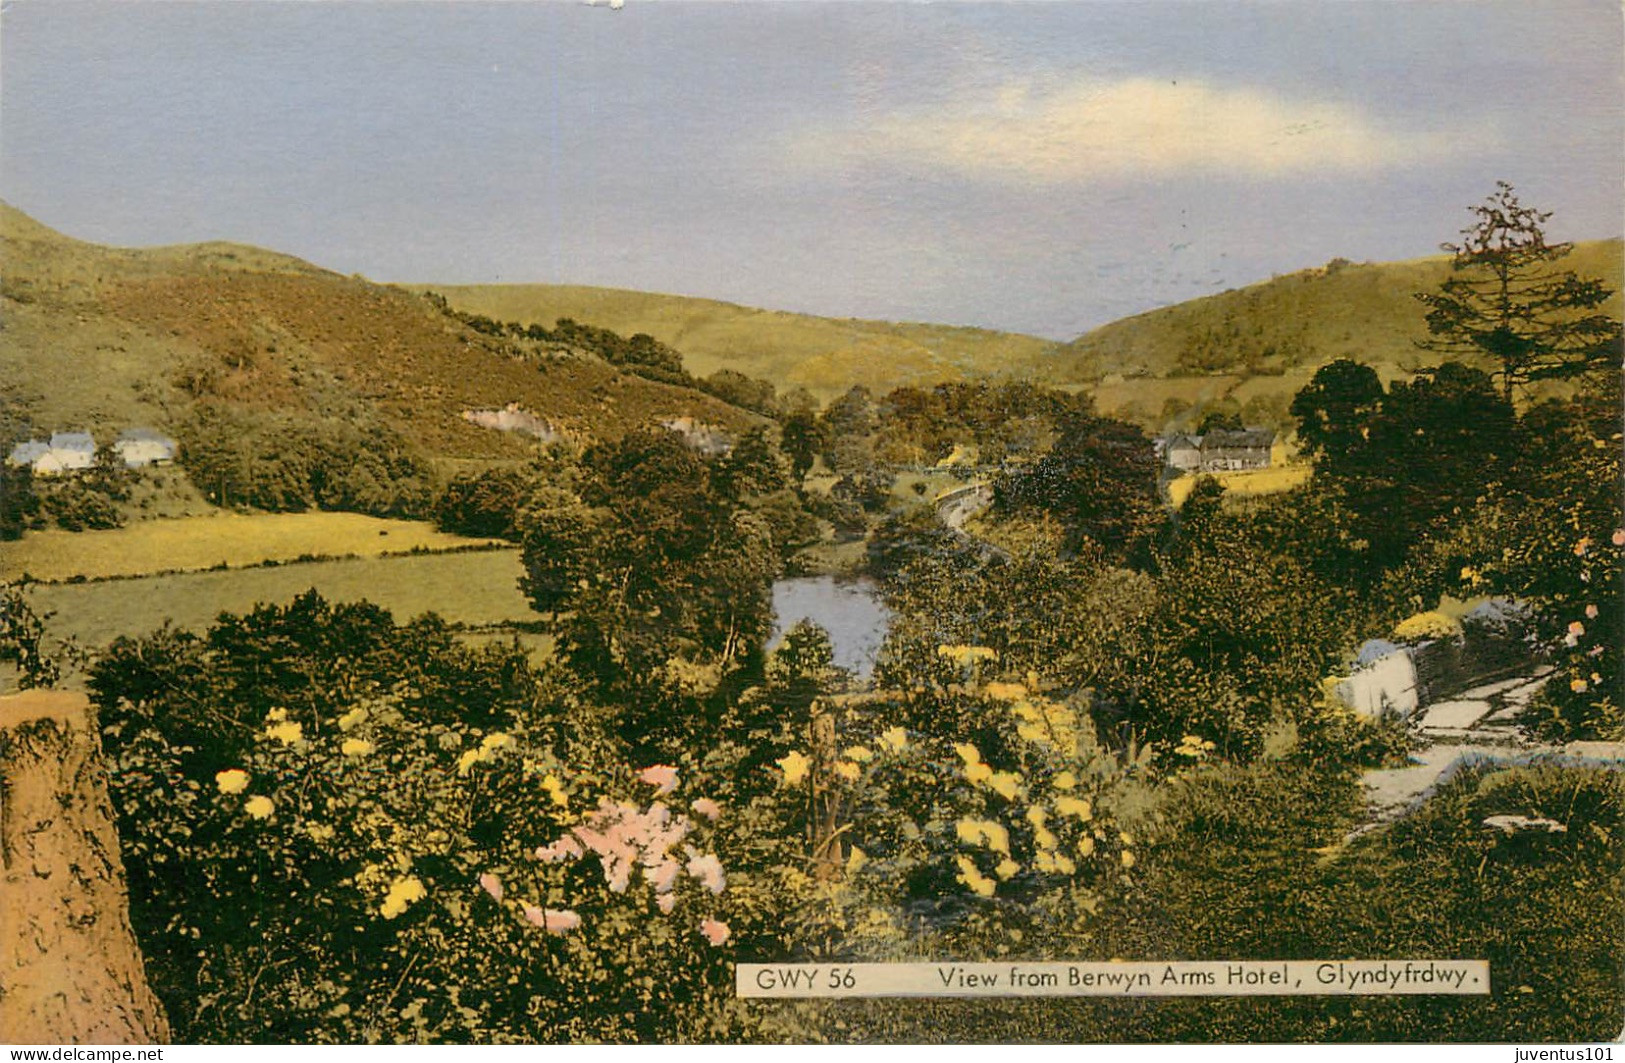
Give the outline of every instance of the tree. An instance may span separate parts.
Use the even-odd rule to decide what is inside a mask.
[[[1299,422],[1298,437],[1306,452],[1336,459],[1346,456],[1358,448],[1364,439],[1366,430],[1383,397],[1382,383],[1373,368],[1348,359],[1340,359],[1319,368],[1309,383],[1292,400],[1290,412]]]
[[[1521,205],[1511,184],[1497,181],[1497,190],[1482,203],[1469,209],[1479,220],[1462,232],[1462,243],[1441,245],[1453,255],[1452,272],[1437,293],[1419,293],[1417,297],[1428,307],[1427,320],[1430,336],[1423,348],[1447,354],[1488,356],[1497,366],[1503,397],[1510,405],[1515,389],[1543,379],[1568,379],[1619,364],[1621,323],[1597,309],[1614,293],[1599,281],[1560,271],[1554,266],[1573,249],[1570,243],[1548,244],[1542,227],[1551,214]]]
[[[1155,524],[1160,512],[1157,481],[1161,466],[1150,441],[1137,426],[1118,420],[1074,414],[1064,419],[1057,442],[1030,470],[1001,477],[995,488],[998,506],[1008,509],[1031,507],[1048,511],[1068,527],[1070,549],[1078,549],[1084,539],[1093,540],[1115,559],[1122,559]]]
[[[578,493],[542,488],[522,519],[524,576],[520,585],[538,611],[551,613],[563,656],[584,676],[607,688],[657,688],[674,661],[721,667],[761,646],[771,620],[770,584],[779,563],[768,524],[723,493],[712,469],[674,433],[652,430],[630,433],[617,442],[597,445],[584,454]]]

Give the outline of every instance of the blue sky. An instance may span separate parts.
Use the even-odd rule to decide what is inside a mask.
[[[1619,236],[1625,211],[1625,40],[1614,0],[1427,3],[1355,0],[941,4],[627,0],[620,10],[580,3],[110,3],[13,0],[0,7],[0,197],[72,236],[124,246],[228,238],[295,253],[326,267],[388,281],[582,283],[672,292],[827,315],[941,321],[1068,337],[1112,319],[1327,261],[1428,255],[1469,221],[1465,210],[1505,178],[1552,217],[1557,238]]]

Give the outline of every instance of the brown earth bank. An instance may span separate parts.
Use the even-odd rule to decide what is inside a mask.
[[[168,1042],[171,1033],[163,1010],[150,988],[129,920],[125,878],[90,704],[83,694],[36,690],[0,699],[0,955],[0,1042],[19,1044],[123,1044]]]

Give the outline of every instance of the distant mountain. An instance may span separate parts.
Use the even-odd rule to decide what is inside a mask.
[[[518,436],[475,425],[463,412],[516,406],[560,430],[586,437],[615,436],[635,425],[682,417],[735,428],[758,418],[692,389],[659,383],[620,370],[590,354],[478,334],[415,293],[339,275],[291,257],[225,242],[135,250],[107,248],[66,237],[8,206],[0,205],[0,428],[10,436],[88,428],[103,438],[131,425],[177,430],[201,404],[394,427],[436,459],[491,459],[525,452]]]
[[[606,288],[547,285],[428,286],[459,309],[495,319],[551,327],[560,317],[590,323],[626,334],[645,333],[682,352],[689,372],[704,377],[724,367],[773,382],[782,394],[803,386],[824,402],[860,383],[878,395],[904,385],[928,386],[941,382],[991,376],[1041,378],[1055,342],[1021,334],[952,326],[832,318],[752,308],[706,299]]]

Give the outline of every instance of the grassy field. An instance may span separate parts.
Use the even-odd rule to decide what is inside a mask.
[[[725,367],[773,381],[783,392],[801,385],[825,401],[860,383],[880,395],[902,385],[929,386],[935,383],[1003,373],[1030,375],[1040,370],[1054,342],[1027,335],[940,325],[829,318],[746,307],[714,300],[616,289],[555,285],[430,286],[458,309],[499,319],[552,326],[560,317],[590,323],[628,335],[643,332],[682,351],[688,370],[703,377]]]
[[[1312,472],[1312,466],[1304,464],[1279,466],[1264,469],[1210,474],[1225,487],[1227,494],[1242,497],[1272,494],[1292,489],[1307,483]],[[1169,500],[1177,507],[1182,505],[1198,478],[1194,475],[1185,475],[1168,483]]]
[[[211,515],[141,522],[120,529],[72,533],[56,530],[32,533],[0,551],[0,580],[16,580],[25,574],[39,581],[61,581],[77,576],[96,579],[211,569],[223,564],[236,569],[270,561],[287,562],[302,557],[372,557],[415,550],[443,551],[494,542],[441,533],[428,523],[375,518],[356,514],[327,512],[243,515],[222,512]]]
[[[330,601],[370,601],[391,610],[400,622],[431,611],[454,623],[487,628],[537,619],[517,586],[521,568],[518,549],[384,558],[359,558],[230,571],[208,571],[91,583],[35,586],[29,592],[32,607],[40,614],[53,613],[46,622],[51,635],[59,639],[74,638],[88,648],[102,647],[119,635],[141,635],[161,627],[166,620],[183,629],[201,630],[223,612],[244,613],[260,603],[282,603],[313,587]]]

